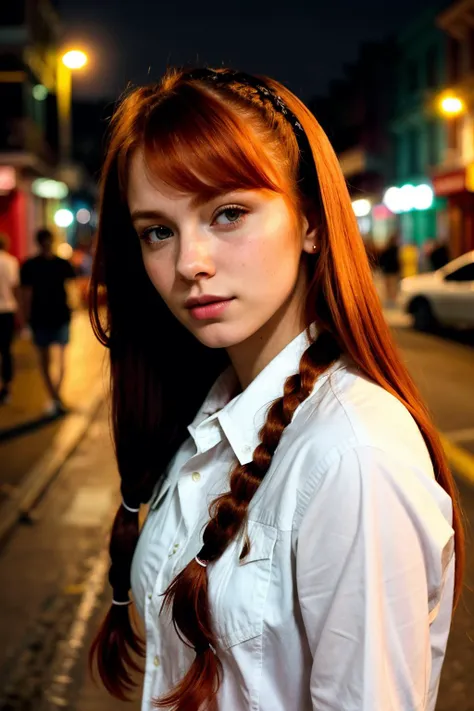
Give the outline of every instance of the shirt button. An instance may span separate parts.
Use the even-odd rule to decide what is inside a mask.
[[[195,482],[199,482],[201,478],[201,476],[199,472],[193,472],[192,475],[192,480]]]
[[[180,545],[181,544],[178,543],[174,544],[173,548],[170,553],[168,557],[170,558],[177,553],[178,550]]]
[[[153,662],[155,667],[159,667],[160,665],[160,659],[158,655],[157,654],[154,658]]]
[[[148,595],[148,599],[151,600],[152,599],[152,595],[150,592]]]

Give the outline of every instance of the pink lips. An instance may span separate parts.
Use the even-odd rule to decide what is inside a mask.
[[[198,320],[208,319],[219,316],[229,305],[234,299],[233,298],[195,306],[190,308],[189,310],[192,316]]]

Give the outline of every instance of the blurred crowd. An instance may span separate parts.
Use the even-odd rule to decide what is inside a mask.
[[[446,240],[435,238],[427,240],[420,249],[412,245],[402,245],[399,232],[394,232],[383,247],[379,247],[370,237],[365,240],[366,251],[373,271],[379,273],[382,279],[384,292],[383,297],[387,306],[395,306],[400,281],[403,276],[407,275],[404,263],[403,253],[408,254],[408,249],[411,256],[410,261],[413,262],[410,269],[411,273],[421,273],[435,271],[445,266],[451,260]]]

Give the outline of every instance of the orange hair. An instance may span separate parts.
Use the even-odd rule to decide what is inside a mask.
[[[302,194],[298,183],[299,153],[295,135],[286,119],[249,86],[189,81],[181,71],[169,71],[159,85],[136,89],[122,102],[113,119],[110,143],[102,177],[100,222],[92,282],[91,318],[97,335],[110,349],[114,438],[125,501],[148,502],[156,482],[156,471],[163,471],[187,435],[186,428],[213,382],[229,361],[226,353],[205,348],[172,317],[147,277],[125,201],[129,160],[137,149],[143,149],[149,170],[170,186],[205,199],[235,189],[265,188],[281,193],[297,215],[313,210],[319,225],[317,256],[307,256],[310,280],[305,306],[306,325],[316,322],[319,334],[303,355],[298,372],[285,380],[284,393],[270,408],[251,463],[234,467],[230,476],[230,491],[214,501],[203,537],[203,557],[210,562],[217,560],[232,540],[244,530],[248,505],[271,463],[277,445],[298,404],[309,396],[318,377],[343,353],[349,355],[363,374],[402,401],[417,423],[430,454],[436,479],[452,498],[456,553],[455,599],[459,600],[464,557],[463,533],[456,489],[436,430],[416,388],[401,359],[384,318],[343,175],[329,141],[313,115],[289,90],[274,80],[263,78],[264,85],[280,96],[300,122],[309,141],[318,176],[312,195]],[[163,602],[170,606],[177,631],[196,651],[196,658],[179,685],[154,705],[180,711],[197,711],[204,705],[214,710],[221,669],[217,655],[208,600],[206,570],[193,559],[171,584]],[[143,648],[133,631],[127,607],[112,607],[92,647],[104,685],[120,699],[134,686],[130,671],[137,668],[134,653],[143,653]],[[114,591],[127,596],[130,585],[130,567],[138,536],[137,516],[119,507],[112,531],[110,580]],[[99,299],[103,284],[107,291],[107,323],[100,320]],[[148,327],[147,316],[151,311],[162,326],[160,334]],[[200,362],[200,376],[197,380],[190,363]],[[166,348],[160,348],[161,333],[166,333]]]

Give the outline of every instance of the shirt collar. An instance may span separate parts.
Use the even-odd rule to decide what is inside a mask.
[[[241,465],[244,465],[252,461],[254,451],[260,442],[259,432],[265,421],[269,407],[274,400],[282,396],[284,384],[287,377],[298,372],[301,357],[310,344],[305,329],[281,351],[272,360],[243,391],[232,398],[233,394],[238,386],[238,379],[232,364],[218,377],[188,430],[195,441],[199,454],[221,441],[223,432]],[[311,330],[312,338],[316,333],[316,326],[312,323]]]

